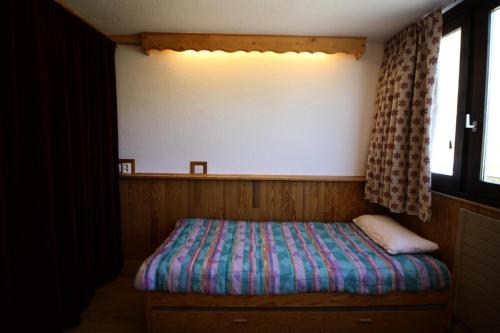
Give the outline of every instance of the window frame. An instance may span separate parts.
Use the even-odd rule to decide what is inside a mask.
[[[478,121],[478,128],[477,132],[469,134],[468,143],[468,150],[466,160],[469,161],[467,168],[465,187],[466,191],[476,196],[480,196],[485,200],[500,200],[500,184],[495,184],[481,181],[480,179],[484,138],[484,124],[486,111],[487,79],[487,67],[489,38],[490,14],[494,9],[500,6],[500,1],[485,1],[478,6],[474,12],[474,38],[471,50],[472,61],[471,66],[473,75],[470,80],[470,100],[471,102],[468,109],[472,119]]]
[[[443,28],[442,35],[444,36],[461,28],[460,62],[459,69],[458,97],[457,106],[457,117],[455,125],[456,129],[454,147],[454,157],[453,176],[433,173],[432,178],[433,189],[449,193],[460,191],[461,179],[463,162],[462,161],[462,154],[464,143],[465,128],[462,126],[465,122],[467,99],[468,63],[469,54],[470,26],[470,19],[468,14],[454,11],[450,11],[443,15]]]
[[[453,176],[432,173],[432,187],[434,191],[440,192],[493,206],[500,207],[500,185],[484,182],[480,180],[483,146],[485,110],[488,48],[489,36],[489,16],[492,10],[500,6],[500,0],[467,1],[466,0],[443,14],[443,36],[461,27],[461,41],[457,111],[454,162]],[[470,130],[465,130],[465,120],[466,114],[470,114],[472,120],[478,121],[478,130],[474,133]]]

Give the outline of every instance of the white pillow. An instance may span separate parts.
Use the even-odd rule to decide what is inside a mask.
[[[388,216],[380,215],[363,215],[353,219],[353,222],[376,243],[382,247],[389,253],[393,255],[403,253],[425,253],[435,251],[439,249],[438,244],[423,238],[402,226],[396,221]]]

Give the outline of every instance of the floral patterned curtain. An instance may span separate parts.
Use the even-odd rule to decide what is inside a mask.
[[[431,109],[435,87],[437,63],[442,27],[441,12],[435,12],[419,22],[409,26],[386,42],[376,101],[376,111],[369,150],[367,168],[367,179],[365,189],[365,198],[389,208],[393,212],[418,215],[421,220],[428,221],[431,215],[430,129]]]

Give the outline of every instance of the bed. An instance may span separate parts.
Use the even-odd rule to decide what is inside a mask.
[[[236,329],[243,332],[382,332],[390,329],[405,332],[444,332],[448,317],[447,305],[450,276],[445,264],[432,256],[425,254],[412,254],[389,255],[352,223],[294,222],[258,222],[203,219],[183,219],[178,222],[176,228],[160,247],[141,266],[135,280],[136,288],[146,292],[146,316],[148,332],[232,332]]]

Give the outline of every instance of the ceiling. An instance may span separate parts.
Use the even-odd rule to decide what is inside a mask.
[[[384,41],[407,25],[417,20],[426,13],[444,5],[449,0],[62,0],[63,3],[104,33],[111,34],[129,34],[141,32],[190,32],[252,34],[314,35],[365,36],[371,41]]]

